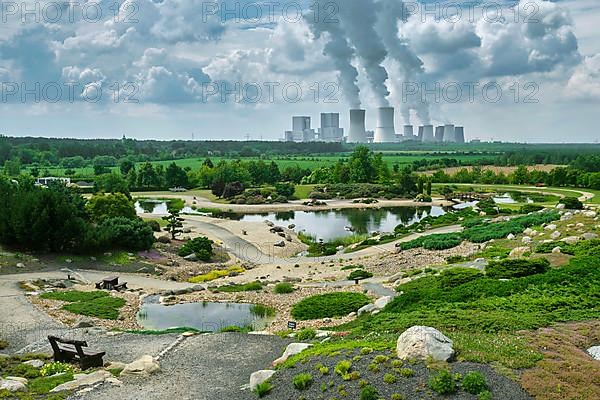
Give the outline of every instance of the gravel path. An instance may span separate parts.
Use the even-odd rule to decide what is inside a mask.
[[[200,335],[189,338],[160,360],[161,371],[149,378],[135,377],[122,378],[124,385],[117,387],[105,385],[91,392],[78,396],[72,396],[71,399],[86,400],[102,399],[137,400],[171,399],[184,400],[207,400],[252,399],[256,397],[248,390],[242,391],[241,387],[248,384],[250,374],[256,370],[269,368],[272,361],[280,356],[288,342],[275,336],[264,336],[229,333],[230,334]]]

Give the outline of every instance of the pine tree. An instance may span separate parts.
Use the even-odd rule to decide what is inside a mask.
[[[183,223],[184,219],[180,217],[180,208],[177,207],[169,203],[168,209],[169,215],[161,218],[167,222],[166,227],[171,236],[172,240],[175,240],[177,236],[183,233]]]

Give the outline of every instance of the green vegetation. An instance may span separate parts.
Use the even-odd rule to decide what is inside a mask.
[[[396,376],[390,373],[386,373],[384,376],[383,381],[388,384],[392,384],[396,383],[397,379]]]
[[[133,203],[127,196],[122,193],[112,193],[108,194],[102,193],[93,196],[88,200],[85,206],[86,210],[90,216],[91,220],[95,222],[101,222],[108,218],[120,217],[130,219],[136,219],[136,211]]]
[[[262,318],[267,317],[271,317],[275,315],[276,311],[275,309],[260,304],[256,304],[251,306],[250,312],[254,315]]]
[[[471,371],[466,374],[463,378],[461,385],[462,389],[471,394],[477,395],[487,390],[488,388],[485,378],[480,372],[475,371]]]
[[[475,243],[482,243],[494,239],[500,239],[505,238],[510,234],[519,234],[529,227],[540,225],[551,222],[560,218],[559,212],[554,211],[542,212],[515,218],[505,222],[487,223],[485,222],[465,228],[462,235],[465,239]]]
[[[89,292],[67,291],[61,292],[48,292],[39,296],[42,298],[63,301],[69,303],[62,306],[63,309],[72,313],[105,319],[109,319],[114,320],[118,318],[119,314],[119,309],[125,305],[126,301],[119,297],[111,297],[108,293],[99,291]]]
[[[460,234],[448,233],[450,234],[434,234],[420,237],[411,241],[400,243],[400,247],[402,250],[406,250],[414,248],[422,247],[429,250],[442,250],[455,247],[461,244],[463,239]]]
[[[228,326],[221,328],[219,332],[224,333],[248,333],[252,331],[254,329],[250,326],[240,327],[239,326],[231,325],[232,326]]]
[[[549,261],[543,258],[530,260],[528,259],[511,259],[494,262],[490,262],[486,269],[486,275],[492,278],[511,278],[522,277],[546,272],[550,267]]]
[[[213,270],[205,274],[200,275],[193,277],[188,280],[191,283],[202,283],[207,282],[224,277],[242,273],[246,270],[239,266],[233,266],[222,270]]]
[[[457,386],[453,375],[449,371],[444,369],[440,371],[435,375],[430,378],[428,382],[429,387],[436,392],[443,395],[446,394],[451,394],[457,392]]]
[[[372,386],[368,385],[368,386],[363,387],[360,394],[360,400],[378,400],[380,399],[379,392]]]
[[[296,339],[300,341],[304,341],[314,339],[316,336],[316,332],[314,329],[310,328],[304,328],[298,331],[297,331],[294,337]]]
[[[289,283],[285,282],[275,284],[274,291],[277,294],[286,294],[293,293],[295,290],[293,285]]]
[[[365,295],[360,293],[344,292],[336,292],[321,295],[317,295],[306,298],[294,305],[291,311],[292,316],[299,320],[305,320],[345,316],[352,312],[356,311],[363,306],[369,303],[369,298]]]
[[[265,396],[272,391],[273,387],[273,386],[268,380],[257,385],[254,391],[260,399],[261,398]]]
[[[349,373],[352,366],[352,362],[349,360],[342,360],[337,363],[334,369],[335,373],[339,375],[345,380],[350,380],[345,378],[349,378]]]
[[[306,373],[302,373],[297,375],[293,377],[293,383],[294,387],[298,390],[304,390],[308,389],[311,385],[313,381],[313,378],[311,374]]]
[[[213,291],[216,292],[221,292],[230,293],[237,292],[260,291],[263,289],[263,285],[257,281],[244,284],[236,284],[220,286],[217,288],[210,289]]]
[[[442,271],[439,278],[441,287],[447,288],[459,286],[466,283],[477,279],[483,276],[481,272],[475,269],[471,268],[449,268]]]
[[[583,209],[583,203],[576,198],[574,197],[563,197],[559,202],[559,203],[564,205],[566,209],[576,210],[580,210]]]
[[[73,369],[71,365],[65,363],[59,362],[53,362],[44,365],[40,370],[40,374],[42,377],[46,377],[61,373],[73,373]]]
[[[367,271],[360,269],[356,269],[349,274],[347,278],[349,280],[360,280],[367,279],[373,277],[373,274]]]

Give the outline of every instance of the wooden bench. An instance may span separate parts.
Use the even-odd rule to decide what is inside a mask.
[[[54,355],[54,361],[63,362],[71,362],[75,361],[79,363],[82,370],[85,370],[90,368],[103,366],[103,356],[107,353],[89,350],[83,348],[87,346],[87,342],[83,341],[62,339],[54,336],[48,336]]]
[[[96,289],[115,290],[127,289],[127,282],[118,283],[118,277],[109,277],[105,278],[101,281],[96,283],[95,285]]]

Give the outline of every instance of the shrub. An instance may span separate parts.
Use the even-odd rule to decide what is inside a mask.
[[[488,241],[492,239],[501,239],[505,238],[510,234],[519,234],[529,227],[539,225],[553,221],[560,218],[560,214],[554,210],[549,212],[536,213],[519,217],[504,222],[488,223],[483,223],[472,226],[466,227],[462,234],[465,239],[475,243],[480,243]]]
[[[477,399],[480,400],[491,400],[493,399],[492,394],[490,391],[486,390],[480,393],[479,394]]]
[[[560,247],[562,253],[567,254],[574,255],[578,245],[572,245],[562,241],[551,241],[553,242],[540,243],[536,246],[535,251],[537,253],[542,253],[544,254],[551,253],[555,247]]]
[[[232,275],[241,273],[245,271],[242,267],[237,266],[233,266],[226,269],[220,270],[214,270],[207,273],[190,278],[187,280],[191,283],[202,283],[211,281],[220,278]]]
[[[389,357],[384,355],[377,355],[373,360],[374,363],[378,364],[382,364],[388,361],[389,359]]]
[[[221,286],[213,290],[216,292],[223,292],[228,293],[241,292],[256,291],[260,291],[263,289],[263,285],[258,281],[248,283],[244,284],[237,284],[227,285]]]
[[[490,262],[486,268],[486,274],[488,277],[500,279],[523,277],[546,272],[549,268],[550,264],[548,260],[542,258],[533,260],[523,259],[511,259],[494,262]]]
[[[406,400],[406,399],[403,395],[398,393],[395,393],[391,395],[391,400]]]
[[[402,368],[397,372],[403,377],[408,378],[414,376],[414,372],[412,369],[408,368]]]
[[[293,306],[291,313],[293,317],[299,320],[305,320],[345,316],[352,312],[356,312],[361,307],[369,303],[369,298],[365,295],[361,293],[343,292],[336,292],[312,296],[304,299]]]
[[[348,374],[352,366],[352,362],[348,360],[342,360],[337,363],[334,370],[337,374],[343,377]]]
[[[68,364],[60,362],[54,362],[46,364],[41,368],[40,373],[41,376],[46,377],[54,375],[61,373],[73,373],[73,368]]]
[[[464,377],[462,381],[462,387],[466,392],[477,395],[488,389],[485,378],[480,372],[472,371],[467,373]]]
[[[365,355],[371,354],[374,351],[373,348],[369,347],[365,347],[360,350],[360,354]]]
[[[439,279],[440,279],[440,285],[443,287],[455,287],[479,278],[483,276],[481,272],[475,269],[471,268],[463,268],[457,267],[447,269],[441,272]]]
[[[254,391],[257,395],[260,399],[261,398],[268,394],[273,388],[273,386],[268,380],[257,385]]]
[[[96,233],[98,244],[107,247],[112,246],[134,250],[146,250],[151,248],[155,240],[152,228],[145,222],[139,218],[131,219],[123,217],[105,218],[98,226]]]
[[[198,237],[188,241],[179,249],[178,254],[179,256],[184,257],[195,253],[201,260],[206,261],[210,260],[213,253],[213,242],[205,237]],[[201,251],[205,252],[209,255],[208,259],[201,258]]]
[[[384,382],[388,384],[392,384],[396,382],[397,379],[396,376],[390,373],[386,373],[383,378]]]
[[[453,234],[434,234],[430,235],[422,236],[416,239],[406,242],[400,244],[400,248],[403,250],[406,250],[414,248],[422,247],[429,250],[442,250],[452,248],[457,246],[462,243],[462,239],[460,235],[452,233]]]
[[[440,394],[451,394],[456,392],[457,386],[454,377],[450,372],[446,370],[442,370],[435,375],[429,379],[428,384],[431,389],[436,392]]]
[[[160,223],[156,220],[147,220],[146,222],[154,232],[161,232],[161,230]]]
[[[467,257],[459,255],[453,255],[446,258],[446,262],[449,264],[454,264],[468,261],[469,260]]]
[[[302,373],[295,376],[294,376],[293,380],[293,384],[296,389],[301,390],[305,390],[309,388],[312,383],[313,379],[311,374],[306,373]]]
[[[524,214],[528,214],[528,213],[540,211],[544,209],[544,207],[539,205],[533,204],[526,204],[522,206],[521,206],[519,210],[520,213]]]
[[[565,197],[559,201],[559,204],[563,204],[564,205],[566,209],[570,209],[579,210],[583,209],[583,204],[578,198],[572,197]]]
[[[378,400],[380,396],[379,397],[379,392],[372,386],[369,385],[362,388],[360,396],[360,400]]]
[[[350,280],[360,280],[367,279],[373,277],[373,274],[367,271],[360,269],[358,269],[353,271],[348,275],[347,279]]]
[[[316,332],[314,329],[308,328],[303,328],[296,333],[295,337],[296,339],[301,341],[314,339],[316,336]]]
[[[283,282],[285,283],[279,283],[275,286],[274,291],[275,293],[280,294],[286,294],[293,293],[295,289],[294,288],[292,284]]]

